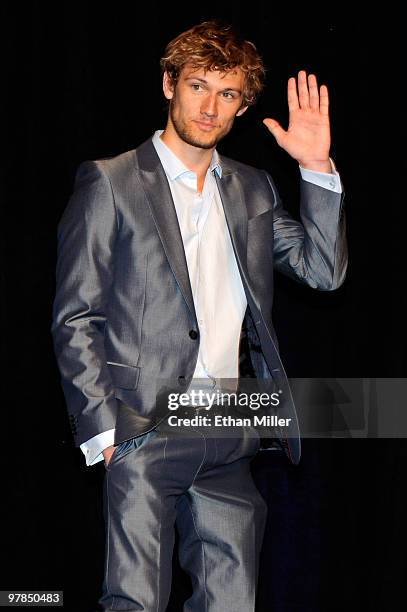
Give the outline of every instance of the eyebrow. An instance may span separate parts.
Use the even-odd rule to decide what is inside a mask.
[[[185,77],[185,80],[194,80],[199,81],[205,84],[208,84],[208,81],[204,79],[198,77],[188,76],[190,77]],[[241,90],[231,87],[228,87],[219,91],[223,92],[232,91],[239,93],[237,94],[242,94]]]

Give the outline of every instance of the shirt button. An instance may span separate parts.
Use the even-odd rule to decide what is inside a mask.
[[[335,187],[335,183],[332,179],[329,184],[332,189],[336,188]]]

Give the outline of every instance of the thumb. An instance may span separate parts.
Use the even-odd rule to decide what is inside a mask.
[[[263,122],[275,138],[278,144],[280,144],[284,137],[286,132],[276,120],[269,118],[265,118]]]

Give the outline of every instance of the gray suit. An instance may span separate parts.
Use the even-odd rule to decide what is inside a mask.
[[[77,446],[99,433],[114,428],[117,447],[107,470],[108,478],[115,469],[117,487],[119,470],[138,471],[128,460],[135,450],[144,475],[139,471],[133,478],[139,482],[155,473],[155,483],[161,483],[154,495],[169,487],[168,476],[163,484],[157,472],[157,457],[165,457],[169,466],[178,457],[179,484],[171,491],[180,495],[196,482],[198,473],[208,459],[207,449],[216,442],[205,441],[205,460],[194,446],[190,466],[184,466],[178,439],[170,449],[160,432],[160,424],[165,415],[157,412],[157,379],[172,380],[180,392],[190,384],[199,350],[199,331],[179,225],[166,175],[150,139],[139,147],[114,158],[83,163],[78,170],[74,192],[58,226],[57,284],[52,332],[72,429]],[[297,419],[286,376],[278,353],[277,342],[271,319],[273,295],[273,266],[316,289],[333,290],[344,281],[347,263],[343,196],[301,180],[301,224],[291,218],[283,208],[272,179],[267,173],[221,156],[223,175],[217,181],[232,242],[248,303],[244,322],[253,369],[258,378],[273,380],[284,393],[279,415],[292,418],[289,432],[278,434],[291,462],[299,463],[300,443]],[[220,600],[210,594],[208,567],[197,569],[188,557],[188,534],[185,530],[181,555],[198,584],[201,570],[207,572],[206,603],[201,602],[202,592],[197,588],[190,610],[251,609],[252,595],[239,594],[240,609],[228,599],[226,583]],[[238,485],[240,476],[247,471],[247,462],[258,447],[258,442],[245,437],[238,448],[224,447],[223,465],[232,472],[221,481]],[[164,586],[150,587],[150,603],[143,604],[119,588],[122,607],[117,608],[106,584],[104,604],[118,610],[164,610],[168,579]],[[161,519],[171,525],[177,516],[190,512],[190,529],[196,533],[198,499],[203,500],[201,493],[178,505],[178,514],[170,513]],[[245,503],[252,497],[254,506],[246,517],[248,522],[265,510],[248,480]],[[264,516],[260,516],[255,548],[247,554],[255,568]],[[142,511],[146,526],[161,516],[150,508]],[[123,558],[125,548],[117,533],[110,539],[117,544],[117,559]],[[116,514],[118,531],[124,509],[116,506],[108,521]],[[117,490],[110,496],[119,504],[123,497]],[[247,569],[241,575],[236,571],[235,591]],[[158,588],[162,604],[151,599]],[[137,589],[149,582],[145,574]],[[154,568],[143,569],[151,579]],[[171,532],[169,528],[167,546],[171,549]],[[201,511],[211,513],[213,504]],[[206,560],[211,559],[211,552],[206,549]],[[218,532],[215,540],[219,542],[223,532]],[[215,474],[208,483],[217,483]],[[204,469],[215,469],[213,462]],[[195,433],[201,441],[202,432]],[[220,561],[214,554],[213,563]],[[237,465],[240,471],[232,474]]]

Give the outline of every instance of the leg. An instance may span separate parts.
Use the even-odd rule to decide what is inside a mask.
[[[128,445],[124,453],[113,456],[107,468],[105,484],[106,552],[103,594],[99,602],[106,610],[165,612],[169,596],[171,583],[172,555],[174,539],[175,497],[163,495],[163,467],[166,439],[157,435],[139,447],[134,443],[123,443]]]
[[[250,473],[250,456],[243,456],[228,463],[221,463],[231,458],[230,449],[232,444],[245,444],[245,442],[226,439],[208,439],[207,443],[216,447],[217,453],[216,462],[199,472],[191,487],[177,502],[177,526],[180,533],[180,545],[179,556],[182,567],[190,574],[193,585],[193,596],[185,603],[184,612],[224,612],[230,610],[234,612],[253,612],[255,604],[255,592],[258,574],[259,558],[267,511],[266,505],[255,486]]]
[[[107,468],[105,487],[105,514],[107,535],[105,576],[102,596],[99,601],[106,611],[128,611],[165,612],[170,594],[176,510],[177,499],[190,485],[203,462],[206,449],[204,437],[198,432],[192,440],[174,439],[157,430],[152,434],[146,434],[141,443],[139,438],[119,446],[119,452],[114,453]]]

